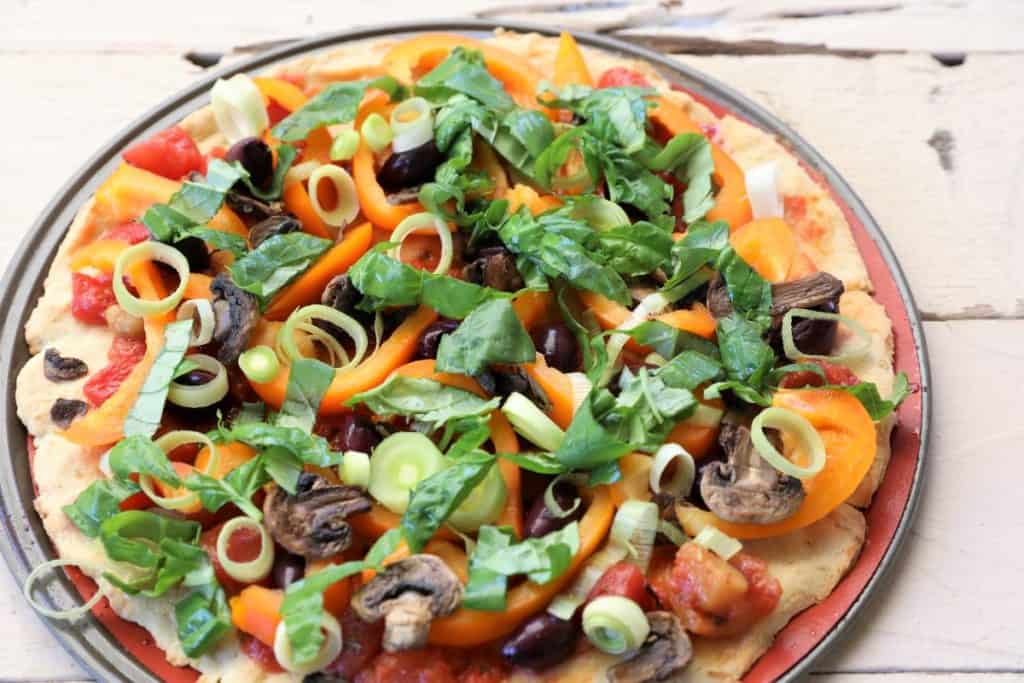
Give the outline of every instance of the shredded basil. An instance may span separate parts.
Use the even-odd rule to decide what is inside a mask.
[[[331,241],[301,232],[295,232],[273,236],[260,243],[258,247],[228,267],[233,280],[238,287],[253,294],[265,306],[274,295],[300,274],[306,271],[331,245]]]
[[[482,417],[488,415],[500,405],[500,398],[484,399],[466,390],[444,385],[429,378],[415,378],[394,374],[385,382],[372,390],[355,395],[345,403],[353,407],[363,405],[376,415],[383,417],[401,416],[412,419],[416,425],[429,432],[442,428],[451,421],[469,417]]]
[[[438,348],[436,367],[438,371],[475,375],[481,373],[490,363],[520,363],[535,360],[536,351],[532,340],[517,316],[510,302],[506,299],[494,299],[480,305],[450,334],[443,337]]]
[[[156,357],[151,367],[138,396],[125,419],[123,431],[126,436],[141,435],[148,437],[153,435],[159,427],[162,417],[168,389],[177,369],[189,347],[189,342],[193,325],[191,319],[167,324],[164,330],[164,346]]]
[[[273,136],[285,142],[304,140],[314,130],[324,126],[352,122],[355,118],[360,104],[368,88],[375,88],[385,91],[394,100],[400,99],[403,93],[402,88],[394,78],[387,76],[369,80],[343,82],[329,84],[300,108],[278,123],[271,131]]]

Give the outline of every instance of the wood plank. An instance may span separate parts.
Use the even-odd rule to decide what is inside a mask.
[[[885,232],[907,274],[921,310],[928,318],[1023,316],[1024,269],[1019,267],[1024,250],[1024,237],[1015,198],[1024,194],[1024,176],[1019,171],[1021,150],[1024,146],[1024,81],[1016,76],[1024,66],[1024,56],[973,55],[960,67],[947,69],[925,55],[885,56],[864,60],[819,56],[678,57],[683,62],[731,86],[773,112],[819,150],[839,170],[865,202]]]

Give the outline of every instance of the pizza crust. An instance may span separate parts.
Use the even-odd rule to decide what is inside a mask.
[[[70,254],[110,226],[91,198],[79,211],[57,253],[44,284],[44,292],[25,327],[26,340],[34,357],[19,373],[15,398],[20,416],[37,442],[32,471],[40,492],[34,504],[60,556],[78,562],[109,593],[111,606],[119,615],[148,629],[173,665],[190,665],[202,672],[201,681],[235,683],[300,681],[302,677],[288,674],[269,675],[240,651],[236,640],[230,637],[211,653],[194,661],[184,656],[174,631],[173,604],[179,597],[173,594],[157,599],[128,596],[108,585],[98,576],[110,566],[96,540],[85,537],[61,510],[93,481],[103,476],[97,465],[102,452],[62,440],[48,416],[54,398],[80,398],[84,380],[58,385],[42,379],[41,351],[49,346],[88,362],[91,373],[104,366],[112,335],[106,328],[79,324],[70,313]],[[696,658],[679,681],[730,680],[742,674],[770,645],[775,634],[798,612],[828,595],[855,558],[864,538],[864,517],[852,507],[844,506],[813,526],[776,540],[748,542],[747,549],[768,561],[770,571],[782,581],[784,593],[778,610],[742,637],[721,641],[696,640]],[[806,223],[791,215],[803,248],[819,267],[842,278],[850,290],[870,290],[870,282],[843,215],[831,199],[771,136],[729,116],[720,121],[705,107],[683,92],[673,91],[651,65],[583,47],[595,75],[614,66],[626,66],[644,74],[665,95],[686,108],[697,122],[718,128],[717,140],[745,168],[770,159],[780,165],[782,193],[806,198]],[[269,75],[304,74],[312,84],[379,73],[382,55],[395,42],[394,38],[356,43],[271,68]],[[843,312],[861,320],[881,340],[857,374],[879,383],[884,396],[891,386],[891,328],[883,309],[862,291],[844,295]],[[545,74],[550,71],[558,39],[499,31],[491,42],[526,57]],[[593,651],[544,676],[544,680],[604,680],[604,672],[612,659]],[[225,143],[209,106],[188,115],[180,124],[205,152]],[[884,473],[888,457],[888,431],[880,432],[880,446],[884,440],[885,457],[876,462],[868,481],[850,501],[865,505]]]

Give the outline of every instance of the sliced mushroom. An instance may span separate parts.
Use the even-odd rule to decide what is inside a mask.
[[[250,336],[259,318],[259,306],[255,297],[237,286],[227,273],[221,273],[214,278],[209,288],[214,295],[213,308],[215,313],[216,323],[213,339],[221,345],[216,356],[225,365],[235,362],[247,345]]]
[[[51,421],[61,429],[66,429],[76,419],[84,415],[88,412],[89,406],[83,401],[75,399],[68,399],[58,398],[51,407],[50,414]]]
[[[792,308],[802,308],[834,313],[838,310],[838,301],[844,290],[843,282],[826,272],[818,272],[797,280],[772,284],[772,325],[768,340],[777,351],[782,353],[781,330],[783,316]],[[815,354],[826,354],[831,351],[837,325],[835,321],[802,319],[795,319],[792,326],[795,345],[804,353]],[[708,309],[716,319],[729,316],[733,309],[724,280],[719,274],[709,285],[707,296]]]
[[[504,366],[495,365],[475,377],[485,391],[492,396],[506,397],[515,392],[521,393],[528,398],[544,412],[551,406],[551,402],[546,393],[535,380],[518,365]]]
[[[465,266],[463,272],[463,277],[468,281],[502,291],[513,292],[523,288],[524,282],[516,266],[515,259],[511,252],[503,247],[488,247],[480,251],[479,257]]]
[[[389,565],[353,596],[351,606],[358,617],[367,622],[374,622],[383,618],[385,622],[383,649],[389,652],[420,648],[426,644],[431,620],[451,614],[460,604],[463,588],[454,572],[437,556],[418,554]]]
[[[691,642],[676,616],[665,610],[647,613],[650,628],[650,632],[643,646],[635,653],[624,660],[608,669],[607,676],[609,683],[645,683],[666,680],[687,665],[692,657],[693,651]]]
[[[703,470],[700,485],[701,496],[710,510],[719,518],[733,523],[770,524],[790,517],[800,507],[805,495],[801,480],[783,474],[761,460],[752,443],[749,429],[745,426],[723,422],[718,440],[728,456],[727,462],[714,463]]]
[[[44,357],[44,374],[47,379],[53,382],[63,382],[76,380],[88,374],[88,366],[82,359],[61,356],[57,349],[50,347],[45,350]]]
[[[319,475],[305,472],[299,477],[296,494],[290,494],[279,486],[267,497],[263,507],[268,529],[276,542],[290,552],[308,559],[322,559],[336,555],[346,549],[351,542],[352,532],[346,517],[369,511],[371,507],[371,500],[360,490],[354,487],[333,485]]]
[[[329,281],[321,296],[321,303],[344,313],[352,313],[362,298],[362,294],[352,283],[347,275],[343,274],[336,276]]]
[[[283,212],[283,205],[279,202],[264,202],[243,192],[233,189],[226,194],[226,202],[230,208],[242,217],[259,221]]]
[[[289,215],[279,214],[268,217],[252,226],[249,231],[249,242],[252,248],[256,248],[263,242],[273,236],[301,231],[301,225],[298,220]]]

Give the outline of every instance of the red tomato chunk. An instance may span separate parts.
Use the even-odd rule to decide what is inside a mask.
[[[607,569],[598,580],[587,597],[588,602],[605,595],[625,597],[635,602],[646,611],[650,609],[652,600],[647,588],[646,578],[640,568],[629,562],[618,562]]]
[[[644,76],[638,72],[624,67],[615,67],[603,72],[598,81],[597,88],[603,88],[629,86],[650,87],[650,84]]]
[[[372,660],[380,653],[383,630],[383,622],[368,623],[361,620],[349,607],[344,613],[341,619],[343,638],[342,653],[324,670],[328,673],[339,675],[347,680],[354,680],[359,672],[366,670]]]
[[[247,656],[253,660],[265,671],[269,673],[281,673],[285,671],[279,664],[272,648],[253,636],[243,632],[239,632],[241,649]]]
[[[206,162],[195,143],[185,130],[178,126],[174,126],[128,148],[123,154],[125,161],[132,165],[173,180],[180,180],[192,171],[206,173]]]
[[[138,222],[127,222],[114,227],[110,229],[105,233],[104,238],[106,239],[123,241],[133,245],[150,239],[150,233],[146,226]]]
[[[100,405],[116,392],[120,386],[144,356],[146,350],[144,341],[126,337],[116,337],[108,353],[108,365],[97,372],[88,380],[83,388],[83,392],[86,399],[92,406],[96,407]]]
[[[808,386],[818,387],[827,384],[843,386],[852,386],[858,384],[859,380],[855,374],[846,367],[815,359],[805,361],[819,366],[825,374],[824,378],[812,371],[800,371],[787,374],[780,382],[780,388],[798,388]]]
[[[112,276],[108,274],[102,274],[94,277],[83,273],[72,273],[72,313],[73,317],[83,323],[95,325],[106,325],[104,313],[107,308],[116,303],[116,298],[112,288]]]

